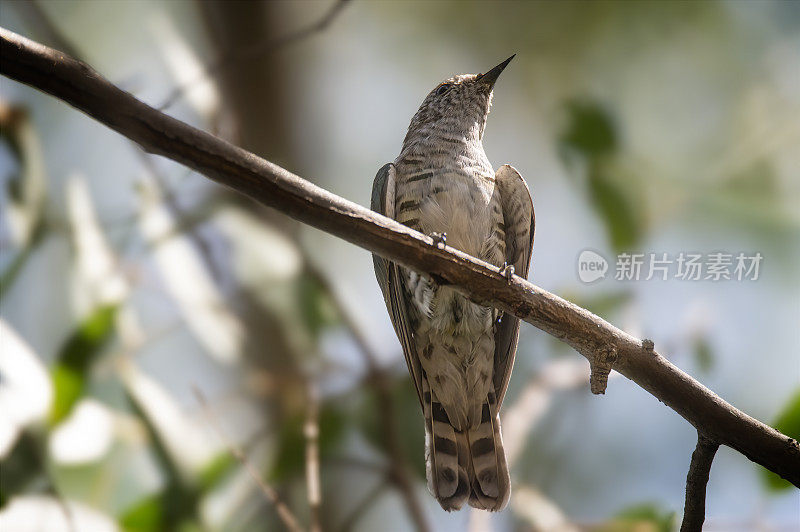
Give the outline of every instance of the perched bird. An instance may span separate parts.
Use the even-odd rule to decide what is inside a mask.
[[[460,509],[465,502],[476,508],[498,511],[508,503],[510,482],[501,435],[499,413],[509,381],[519,336],[519,319],[495,309],[474,304],[449,286],[439,286],[428,277],[374,255],[375,272],[419,398],[425,418],[427,479],[429,489],[446,511]],[[379,170],[372,187],[372,209],[462,251],[526,278],[533,246],[534,214],[530,191],[518,171],[506,164],[494,172],[481,143],[496,81],[513,56],[484,74],[458,75],[444,81],[429,93],[410,123],[399,157]]]

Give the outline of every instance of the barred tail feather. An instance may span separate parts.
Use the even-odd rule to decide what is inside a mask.
[[[429,490],[446,511],[459,510],[467,500],[470,506],[490,511],[498,511],[504,508],[508,501],[510,493],[510,481],[500,429],[500,423],[493,394],[489,393],[489,400],[482,406],[480,423],[465,431],[457,431],[452,427],[446,412],[427,383],[427,378],[423,376],[423,408],[426,424],[426,471]]]
[[[497,408],[495,404],[488,402],[483,404],[481,423],[467,431],[465,437],[469,446],[470,454],[470,466],[469,470],[471,490],[469,501],[470,506],[490,511],[498,511],[504,508],[508,501],[510,494],[510,479],[503,445]]]
[[[423,407],[426,424],[426,473],[429,490],[439,502],[443,509],[448,511],[460,509],[469,496],[470,491],[467,471],[468,463],[468,455],[467,448],[459,448],[456,432],[451,425],[444,409],[430,389],[427,383],[427,378],[423,377]]]

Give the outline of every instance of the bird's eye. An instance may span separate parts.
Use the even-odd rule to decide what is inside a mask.
[[[450,89],[451,85],[452,84],[446,83],[441,85],[437,88],[437,89],[435,93],[436,96],[440,96],[442,95]]]

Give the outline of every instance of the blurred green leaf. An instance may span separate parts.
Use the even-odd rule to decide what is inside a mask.
[[[125,390],[132,411],[142,422],[147,432],[149,440],[161,473],[165,478],[165,488],[156,496],[159,502],[159,513],[143,509],[140,515],[144,521],[145,517],[153,518],[156,514],[159,520],[156,530],[194,530],[194,520],[197,516],[200,497],[199,489],[192,483],[185,479],[169,451],[155,424],[148,413],[134,395]]]
[[[325,454],[331,450],[340,440],[344,432],[345,425],[347,418],[341,411],[334,407],[330,406],[326,406],[321,409],[319,420],[319,427],[320,433],[319,437],[320,453]]]
[[[772,426],[784,434],[796,440],[800,441],[800,389],[797,389],[776,419]],[[766,469],[762,468],[762,478],[767,488],[772,491],[781,491],[792,487],[791,483]]]
[[[574,100],[566,104],[568,116],[568,124],[560,139],[560,151],[568,162],[570,156],[576,154],[584,161],[587,172],[586,186],[588,195],[594,209],[600,216],[605,226],[610,241],[615,250],[619,251],[633,248],[640,242],[643,225],[632,190],[633,182],[625,176],[615,175],[614,165],[619,149],[617,127],[609,111],[598,103],[588,100]]]
[[[421,478],[425,478],[424,436],[424,419],[420,406],[418,397],[410,378],[403,378],[392,381],[390,391],[394,409],[391,413],[397,426],[398,445],[402,448],[415,473]],[[381,402],[375,396],[376,392],[371,390],[365,403],[361,418],[361,427],[367,439],[378,448],[386,451],[386,434],[380,419],[388,414],[380,409]]]
[[[179,485],[184,481],[177,466],[169,452],[156,426],[135,395],[126,390],[125,394],[132,412],[142,423],[147,433],[150,445],[151,445],[161,471],[167,478],[167,483]]]
[[[11,498],[28,490],[29,486],[38,478],[46,476],[38,451],[38,444],[31,433],[24,431],[19,437],[10,453],[0,462],[0,508],[4,507]]]
[[[54,386],[54,398],[49,420],[51,425],[58,423],[68,416],[77,400],[83,395],[87,374],[96,358],[113,334],[114,320],[117,310],[117,306],[105,306],[99,308],[89,315],[72,334],[61,348],[51,372]]]
[[[773,167],[772,161],[762,158],[755,161],[742,171],[738,172],[722,182],[721,189],[733,193],[740,194],[751,197],[754,195],[765,197],[774,197],[781,190]]]
[[[642,224],[633,205],[633,199],[627,189],[608,175],[602,164],[592,164],[589,172],[588,189],[591,201],[604,223],[611,243],[615,250],[620,251],[634,248],[640,241]]]
[[[177,532],[205,532],[207,529],[194,519],[188,519],[181,522],[174,530]]]
[[[270,475],[272,479],[281,482],[294,476],[302,474],[305,468],[305,448],[306,442],[303,429],[305,422],[305,413],[299,413],[284,420],[281,426],[279,437],[276,460]],[[319,413],[319,435],[318,446],[321,460],[328,455],[335,445],[339,442],[344,431],[346,416],[334,406],[324,404]]]
[[[594,102],[585,100],[574,100],[567,103],[568,125],[561,139],[562,146],[578,152],[588,159],[595,158],[602,155],[608,155],[616,151],[618,146],[616,127],[609,112],[600,105]]]
[[[699,336],[693,340],[693,349],[695,361],[697,364],[701,372],[706,373],[712,369],[714,362],[714,356],[708,339],[704,336]]]
[[[120,526],[124,532],[164,532],[168,531],[183,532],[198,532],[204,529],[196,522],[194,513],[184,511],[188,509],[194,510],[196,506],[173,506],[175,500],[171,494],[171,490],[167,489],[163,492],[145,497],[124,512],[119,519]],[[175,511],[182,508],[182,511]]]
[[[226,451],[213,458],[201,471],[198,478],[198,486],[200,491],[204,492],[212,489],[233,470],[237,462],[232,453]]]
[[[298,474],[302,471],[304,467],[305,439],[303,433],[303,427],[304,419],[303,415],[298,413],[286,419],[280,424],[280,428],[276,458],[274,466],[271,472],[271,476],[273,480],[282,481]]]
[[[84,390],[85,382],[85,375],[77,369],[58,363],[51,370],[54,392],[53,403],[50,414],[50,424],[54,425],[60,422],[68,416],[75,404],[82,395]]]
[[[145,498],[135,504],[122,515],[119,520],[120,525],[125,532],[158,532],[161,528],[164,514],[162,496],[157,494]]]
[[[335,305],[331,300],[330,296],[320,281],[312,275],[304,274],[299,279],[297,285],[301,316],[305,324],[315,339],[316,339],[324,328],[338,323],[338,317]]]
[[[716,218],[727,226],[753,233],[760,237],[768,236],[772,239],[779,237],[789,237],[793,243],[797,238],[798,218],[792,201],[785,201],[780,197],[787,193],[776,174],[771,161],[759,159],[743,170],[726,179],[714,181],[709,185],[695,190],[696,210],[708,219]]]
[[[604,525],[598,529],[602,532],[671,532],[675,529],[676,523],[676,512],[663,510],[655,503],[644,503],[629,507],[616,514],[608,524]]]

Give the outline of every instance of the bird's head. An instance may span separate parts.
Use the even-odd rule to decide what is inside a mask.
[[[406,142],[417,133],[424,136],[440,134],[451,136],[464,136],[468,139],[474,137],[479,141],[482,137],[492,98],[492,90],[500,74],[516,55],[512,56],[485,73],[456,75],[442,82],[429,93],[412,120],[406,138]]]

